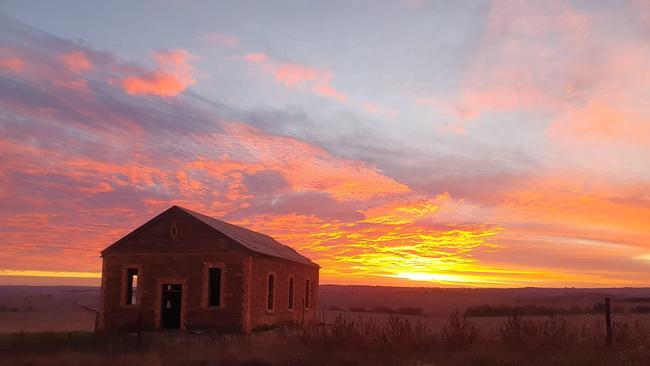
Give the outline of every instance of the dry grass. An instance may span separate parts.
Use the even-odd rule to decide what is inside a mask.
[[[352,321],[340,315],[327,326],[305,328],[290,327],[248,335],[194,334],[165,333],[161,334],[145,334],[139,342],[135,335],[112,336],[82,332],[72,333],[40,333],[7,335],[0,337],[0,366],[43,365],[245,365],[523,365],[650,365],[650,330],[645,322],[615,322],[615,346],[611,350],[604,347],[604,328],[601,323],[574,323],[562,317],[536,318],[509,318],[502,322],[495,338],[493,333],[481,330],[471,321],[455,313],[440,328],[398,316],[389,316],[385,322],[359,319]]]

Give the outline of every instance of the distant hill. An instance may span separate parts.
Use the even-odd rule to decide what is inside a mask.
[[[333,306],[345,309],[352,308],[373,308],[377,306],[385,306],[390,308],[409,307],[422,307],[426,314],[434,316],[445,316],[457,310],[462,312],[467,308],[485,304],[496,305],[542,305],[554,307],[591,306],[596,302],[602,302],[606,296],[615,299],[642,298],[650,296],[650,288],[607,288],[595,289],[573,288],[529,288],[495,289],[435,288],[340,285],[320,285],[320,304],[328,309]]]

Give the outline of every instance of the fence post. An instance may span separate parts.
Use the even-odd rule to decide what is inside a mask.
[[[608,348],[612,348],[613,338],[612,328],[611,317],[611,309],[610,298],[606,296],[605,300],[605,304],[606,336],[606,344]]]

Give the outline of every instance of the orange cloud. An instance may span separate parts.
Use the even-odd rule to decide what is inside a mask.
[[[327,192],[340,201],[361,200],[390,195],[407,193],[411,190],[404,184],[382,174],[372,165],[357,161],[340,158],[333,155],[321,148],[290,137],[272,135],[243,124],[232,123],[225,134],[197,137],[202,143],[229,152],[218,160],[203,160],[191,163],[194,168],[201,166],[213,175],[220,178],[235,171],[253,173],[263,170],[272,170],[281,173],[295,192],[320,191]],[[247,158],[240,161],[235,160],[238,154]]]
[[[497,228],[476,228],[472,230],[441,230],[417,224],[413,220],[414,216],[435,212],[433,208],[423,205],[412,207],[407,205],[392,210],[388,221],[385,214],[386,208],[372,208],[366,211],[366,219],[357,222],[325,221],[312,216],[296,215],[264,215],[248,217],[238,223],[269,234],[311,256],[322,266],[321,274],[323,283],[346,283],[355,278],[362,278],[376,284],[406,283],[413,280],[422,280],[441,285],[479,285],[486,286],[512,283],[502,270],[485,268],[471,257],[472,253],[483,248],[497,248],[490,240],[501,230]]]
[[[448,199],[448,195],[441,195],[433,199],[425,198],[415,199],[407,201],[395,201],[385,204],[373,207],[363,211],[367,218],[363,221],[371,223],[390,225],[396,225],[413,224],[418,220],[430,215],[435,214],[440,208],[440,204]]]
[[[646,147],[650,142],[650,127],[644,114],[639,115],[630,109],[625,109],[618,105],[612,104],[612,98],[607,101],[601,100],[593,100],[581,107],[573,109],[562,115],[549,126],[549,136],[563,141],[569,144],[584,142],[605,143],[618,143],[622,145],[635,144]]]
[[[129,94],[148,94],[166,97],[176,96],[181,93],[188,87],[197,82],[194,78],[194,67],[188,63],[196,57],[184,50],[181,49],[172,51],[161,51],[154,53],[153,57],[158,65],[158,69],[148,74],[135,76],[128,76],[121,79],[120,83],[124,90]]]
[[[60,56],[64,64],[69,70],[77,73],[89,70],[92,68],[92,64],[83,51],[76,51],[67,53]]]
[[[512,227],[534,223],[540,231],[532,233],[536,235],[557,236],[587,238],[643,248],[650,248],[647,242],[647,229],[650,222],[650,207],[647,202],[648,185],[635,186],[621,183],[610,183],[589,175],[583,176],[575,171],[558,173],[554,176],[542,177],[531,177],[519,188],[506,193],[501,199],[501,212],[496,218],[501,222],[510,222]]]

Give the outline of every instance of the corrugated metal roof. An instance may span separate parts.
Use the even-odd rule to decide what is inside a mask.
[[[267,235],[225,222],[179,206],[175,206],[180,209],[244,246],[252,251],[262,254],[313,266],[319,266],[293,249],[279,242]]]

